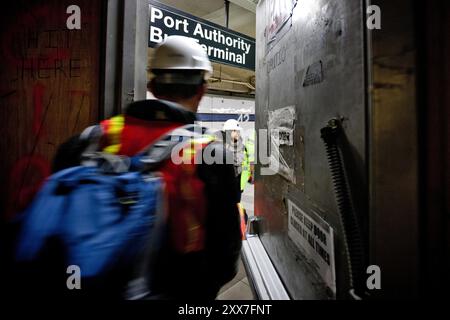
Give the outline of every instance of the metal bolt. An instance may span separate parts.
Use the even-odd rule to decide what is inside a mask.
[[[329,119],[328,126],[334,129],[335,128],[337,128],[339,121],[338,119],[334,118],[330,120]]]

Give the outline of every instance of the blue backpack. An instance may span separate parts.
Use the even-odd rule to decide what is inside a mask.
[[[95,153],[82,165],[60,171],[48,179],[28,209],[23,214],[15,253],[17,262],[22,273],[18,278],[28,276],[27,280],[21,280],[28,286],[32,278],[47,277],[38,286],[47,286],[54,277],[58,283],[58,291],[68,290],[65,280],[50,271],[58,256],[67,270],[66,279],[70,276],[69,270],[78,270],[81,278],[81,288],[76,288],[81,294],[85,293],[96,298],[100,295],[119,293],[126,299],[137,299],[155,295],[151,290],[151,278],[153,261],[157,255],[164,235],[165,219],[163,200],[164,184],[161,178],[154,175],[151,170],[143,170],[144,164],[156,164],[168,156],[170,148],[167,143],[154,148],[157,156],[138,156],[131,158]],[[57,241],[59,250],[48,244]]]
[[[145,151],[132,158],[96,152],[99,133],[84,153],[85,159],[82,165],[60,171],[48,179],[30,206],[23,215],[15,253],[17,262],[23,272],[17,278],[26,287],[37,278],[43,277],[42,281],[35,285],[39,293],[51,283],[55,282],[56,294],[69,292],[66,279],[70,277],[66,270],[78,270],[80,274],[81,290],[71,290],[96,298],[110,296],[131,299],[157,299],[159,293],[154,291],[152,285],[153,267],[163,243],[165,234],[164,181],[155,173],[161,163],[170,157],[172,149],[181,142],[203,134],[204,128],[194,125],[188,125],[172,131],[156,142]],[[64,268],[64,274],[57,276],[53,273],[60,273]]]

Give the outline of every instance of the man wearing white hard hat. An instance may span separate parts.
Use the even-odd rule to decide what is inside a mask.
[[[234,119],[229,119],[224,124],[220,135],[223,140],[224,149],[232,156],[231,160],[233,164],[236,182],[240,187],[236,194],[236,195],[239,200],[239,208],[241,220],[241,231],[243,239],[245,239],[245,233],[248,217],[244,208],[240,202],[244,188],[241,188],[241,181],[244,173],[244,163],[248,162],[249,158],[249,154],[242,137],[242,128],[239,122]]]
[[[240,182],[242,171],[242,165],[244,161],[245,153],[245,147],[243,143],[242,134],[242,128],[238,121],[233,119],[228,119],[224,124],[222,130],[224,134],[224,145],[226,150],[233,154],[233,163],[236,180]],[[239,192],[239,200],[240,196],[241,192]]]
[[[168,222],[160,256],[156,259],[152,274],[152,291],[169,299],[214,300],[222,286],[233,279],[237,272],[237,264],[242,246],[237,195],[239,187],[234,178],[234,168],[223,160],[222,164],[197,164],[194,171],[182,172],[182,166],[172,166],[172,170],[164,173],[169,190],[168,199]],[[148,84],[149,89],[157,99],[133,102],[127,108],[125,113],[106,120],[101,123],[103,133],[101,147],[102,151],[120,155],[133,156],[172,130],[195,122],[198,106],[207,89],[207,80],[211,75],[213,70],[207,54],[197,42],[190,38],[179,36],[170,36],[156,48],[149,70],[152,76]],[[79,155],[58,154],[54,167],[61,171],[67,163],[66,158],[78,159]],[[227,156],[221,142],[213,142],[209,144],[213,153]],[[187,211],[197,216],[185,216]],[[64,149],[81,149],[67,147]],[[84,143],[80,137],[80,144]]]
[[[181,255],[170,248],[166,259],[160,259],[161,281],[161,287],[168,290],[169,296],[175,298],[204,299],[214,299],[222,286],[233,279],[237,271],[237,262],[239,258],[241,246],[241,232],[239,228],[239,213],[237,205],[240,201],[236,197],[233,190],[239,190],[239,186],[233,178],[233,165],[228,165],[224,160],[224,164],[200,165],[198,172],[204,184],[204,193],[208,208],[205,222],[203,226],[206,232],[204,250]],[[180,36],[172,36],[167,38],[163,44],[156,49],[150,68],[153,77],[149,84],[149,89],[158,100],[151,103],[167,103],[166,100],[177,103],[185,113],[189,114],[193,123],[200,102],[207,89],[206,81],[211,75],[213,70],[207,54],[199,44],[193,39]],[[218,154],[226,154],[222,143],[213,143]]]

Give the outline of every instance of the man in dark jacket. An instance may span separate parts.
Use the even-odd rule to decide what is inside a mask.
[[[154,271],[155,278],[153,284],[154,289],[170,299],[214,299],[222,286],[231,280],[236,275],[241,246],[241,236],[238,207],[239,186],[234,178],[233,164],[225,164],[226,154],[222,144],[213,142],[210,147],[211,152],[223,156],[223,163],[199,164],[196,171],[198,177],[204,184],[204,197],[206,201],[206,217],[204,223],[205,236],[203,249],[189,252],[181,252],[172,246],[167,238]],[[162,135],[175,128],[195,122],[197,108],[206,90],[206,80],[213,70],[204,49],[190,38],[174,36],[168,38],[156,49],[151,68],[154,77],[149,83],[149,88],[158,100],[148,100],[135,102],[128,106],[125,114],[103,121],[102,126],[105,134],[101,144],[104,151],[122,155],[133,156],[149,144],[154,142]],[[80,159],[80,153],[88,144],[82,134],[63,145],[58,151],[54,163],[54,170],[60,170],[73,165]]]

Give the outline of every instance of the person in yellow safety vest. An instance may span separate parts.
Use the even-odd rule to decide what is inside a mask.
[[[254,146],[255,134],[254,130],[248,137],[246,141],[244,150],[245,154],[244,156],[244,160],[242,164],[242,171],[240,184],[241,188],[241,192],[243,192],[248,182],[253,183],[254,179],[254,151],[255,153]]]
[[[224,124],[222,130],[222,136],[224,148],[233,155],[233,164],[235,173],[235,177],[238,185],[242,185],[241,184],[243,169],[243,164],[247,155],[243,141],[242,136],[242,128],[237,120],[229,119]],[[241,187],[238,196],[240,203],[242,189]]]
[[[234,119],[230,119],[225,122],[221,131],[217,133],[218,139],[222,141],[225,150],[226,150],[234,157],[232,158],[235,174],[236,183],[239,187],[241,185],[243,170],[244,169],[243,165],[247,160],[248,154],[245,148],[242,136],[242,128],[239,122]],[[238,205],[241,221],[241,228],[242,238],[245,239],[247,218],[247,215],[241,203],[241,198],[243,189],[240,187],[236,196],[238,200]]]
[[[254,162],[254,131],[251,133],[244,145],[242,134],[242,128],[240,124],[237,120],[231,119],[225,122],[222,130],[225,148],[233,154],[233,158],[235,169],[235,175],[239,185],[240,185],[240,192],[238,196],[239,200],[239,208],[241,219],[241,229],[243,236],[245,240],[246,226],[248,218],[246,211],[241,202],[241,196],[248,182],[253,182]]]
[[[244,145],[244,156],[242,164],[242,172],[240,178],[240,190],[242,194],[246,187],[248,182],[253,183],[254,179],[254,140],[255,132],[253,131],[248,137]],[[248,214],[247,216],[246,210],[240,202],[239,205],[239,209],[241,217],[241,229],[245,240],[246,227],[248,219]]]

